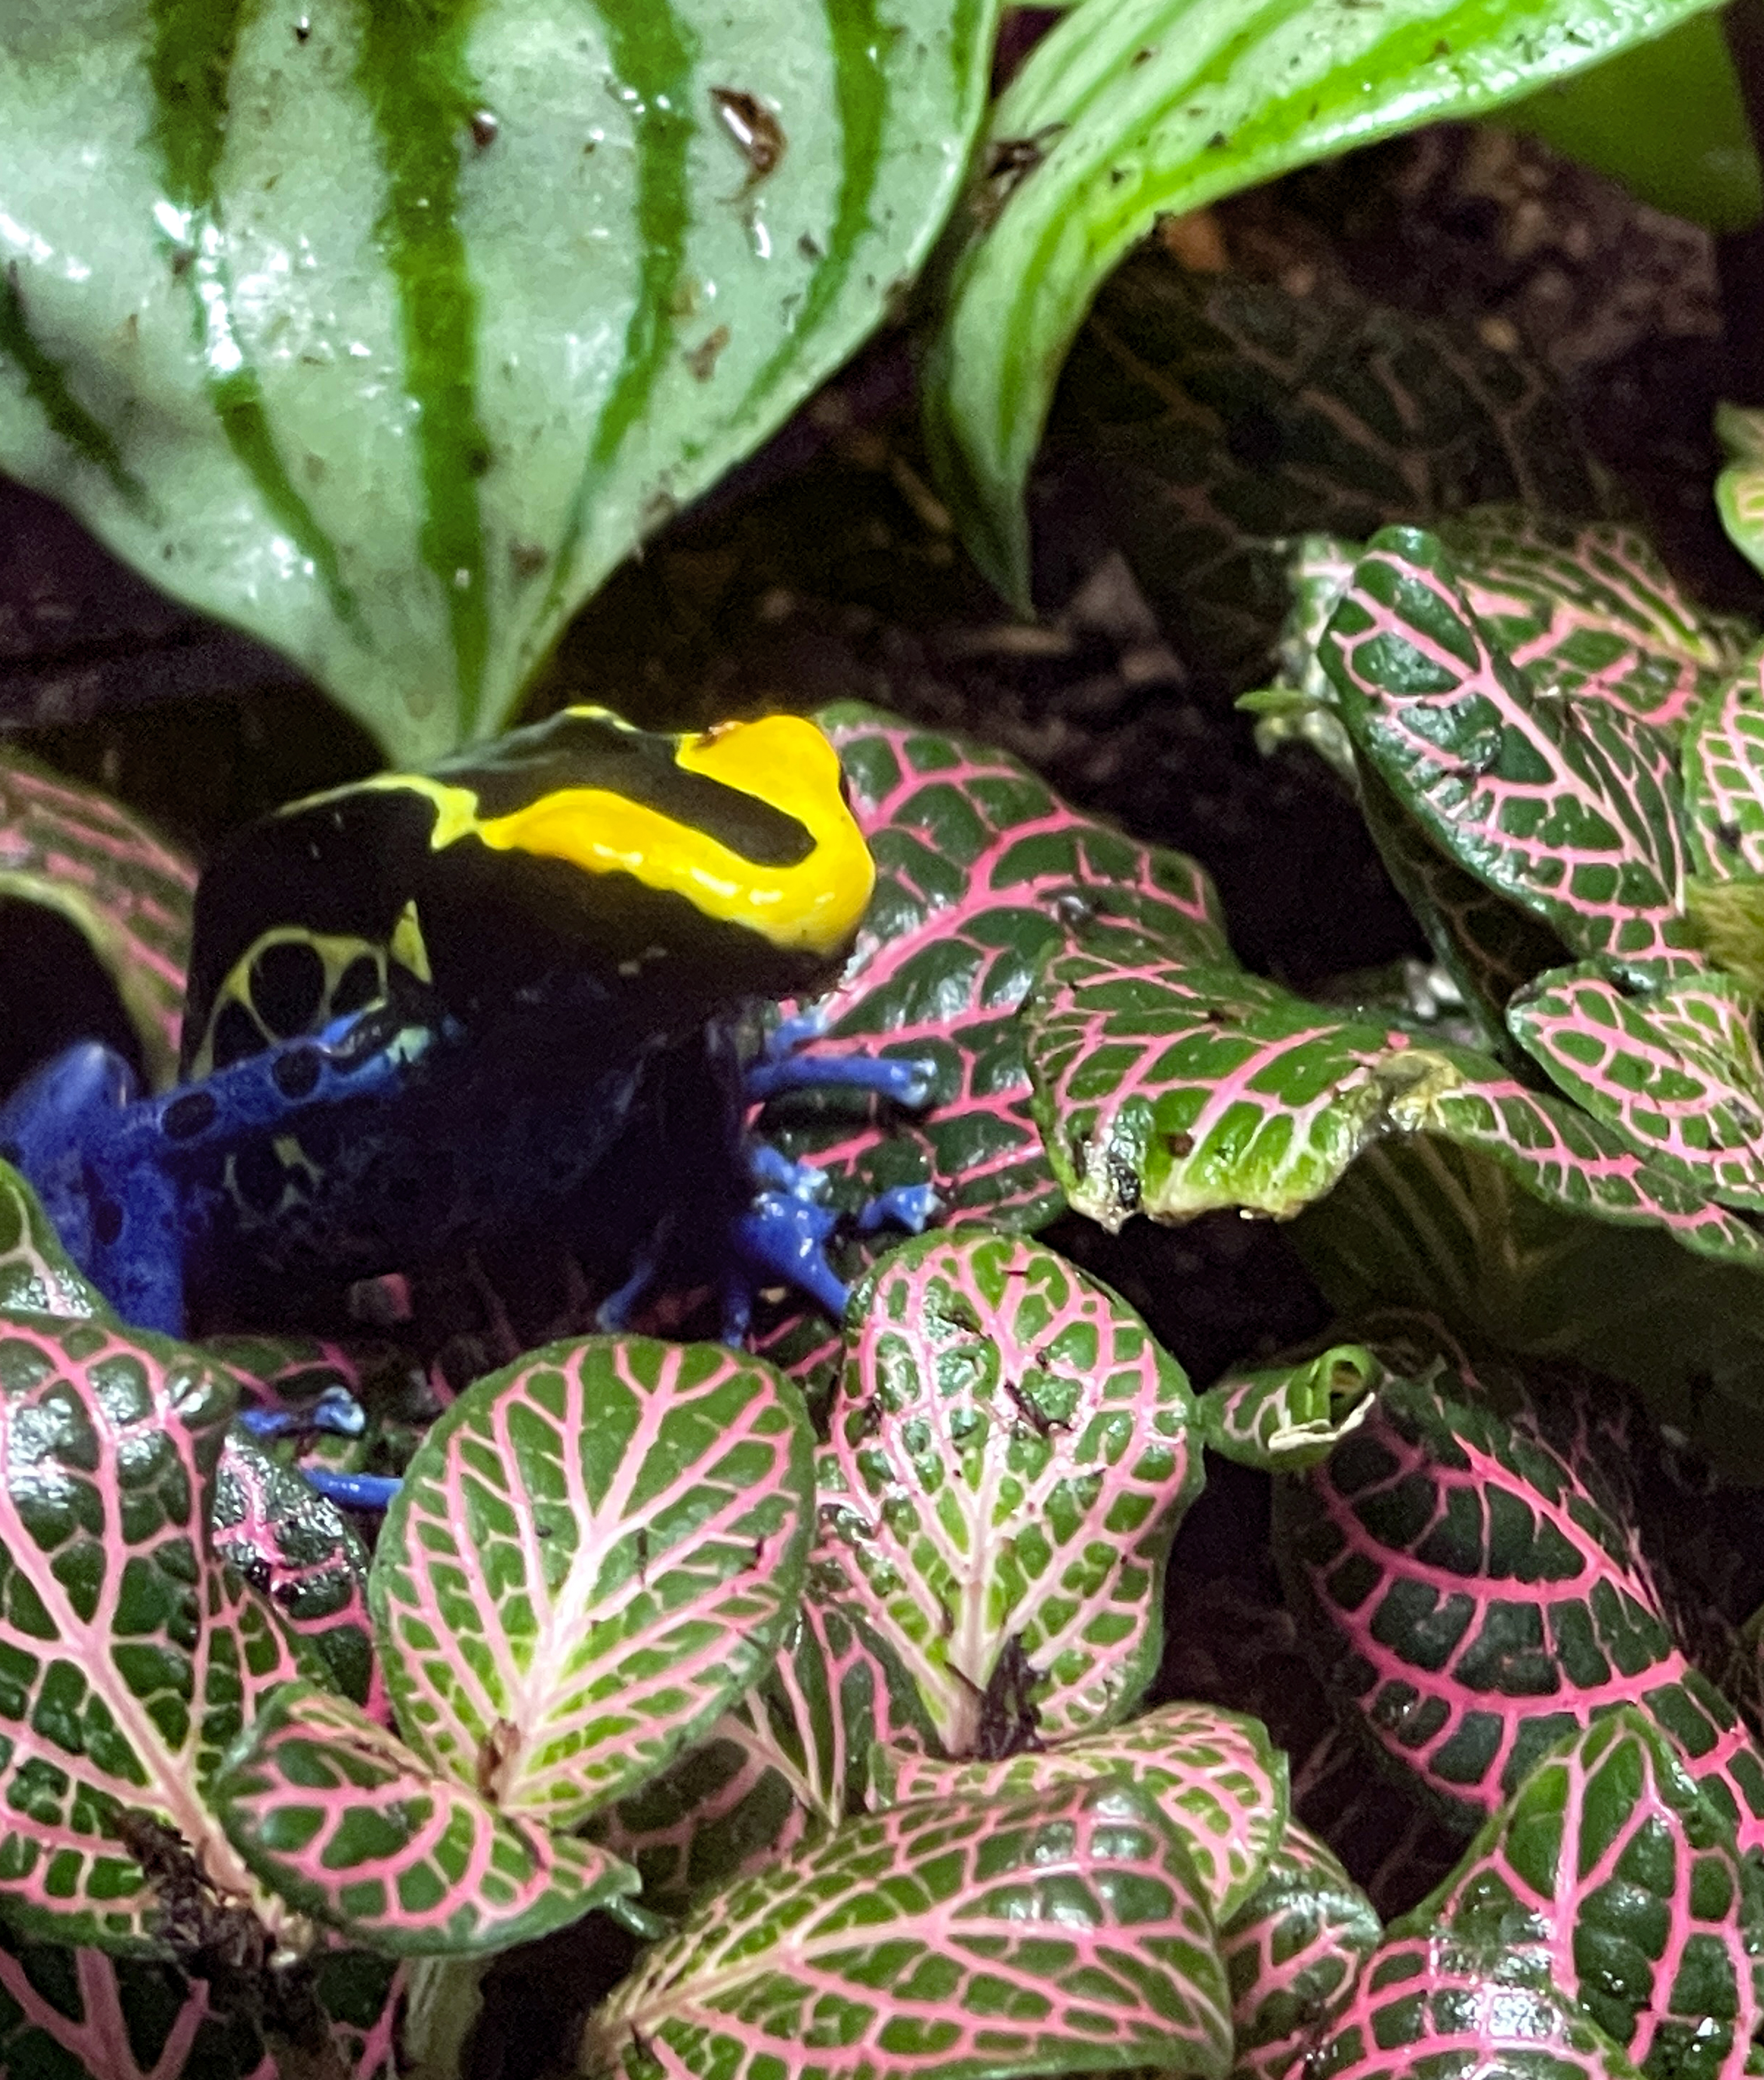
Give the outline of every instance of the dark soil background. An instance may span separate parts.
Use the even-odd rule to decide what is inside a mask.
[[[967,563],[927,480],[903,343],[884,340],[813,403],[775,444],[616,577],[569,632],[541,700],[596,698],[643,721],[692,721],[768,702],[805,707],[855,696],[1010,747],[1076,801],[1199,858],[1216,879],[1241,957],[1300,986],[1424,950],[1350,807],[1315,763],[1259,756],[1224,674],[1161,623],[1111,544],[1111,512],[1086,477],[1067,400],[1033,496],[1043,617],[1031,626],[1012,618]],[[1750,332],[1728,348],[1712,241],[1534,145],[1491,130],[1449,128],[1371,149],[1165,229],[1163,250],[1214,279],[1226,269],[1314,308],[1382,304],[1543,372],[1616,506],[1644,519],[1683,581],[1711,604],[1764,616],[1764,585],[1724,542],[1711,503],[1715,401],[1752,389]],[[280,799],[372,769],[372,747],[270,653],[158,598],[41,499],[0,490],[0,721],[40,756],[108,786],[199,847]],[[1266,1482],[1219,1466],[1177,1546],[1160,1696],[1206,1696],[1261,1708],[1294,1756],[1299,1810],[1337,1843],[1386,1909],[1406,1904],[1455,1854],[1335,1736],[1271,1579]],[[1176,1232],[1135,1222],[1118,1239],[1070,1219],[1051,1238],[1124,1290],[1203,1384],[1235,1359],[1267,1352],[1322,1327],[1326,1312],[1276,1229],[1220,1216]],[[623,1942],[592,1925],[499,1966],[479,2048],[482,2080],[541,2072],[568,2040],[560,1985],[586,1998],[623,1966]],[[9,908],[0,916],[7,1000],[41,992],[22,963],[77,975],[69,948],[28,941]],[[58,992],[70,1024],[92,1021],[89,976]]]

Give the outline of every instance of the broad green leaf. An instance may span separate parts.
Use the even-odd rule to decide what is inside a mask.
[[[1304,2060],[1306,2080],[1405,2080],[1418,2073],[1472,2072],[1478,2080],[1636,2080],[1635,2070],[1619,2049],[1554,1987],[1546,1973],[1530,1958],[1491,1956],[1432,1933],[1392,1940],[1373,1954],[1334,2030]]]
[[[0,74],[8,151],[0,198],[10,264],[0,297],[0,456],[10,472],[69,503],[111,546],[184,599],[246,626],[298,660],[377,734],[394,761],[419,764],[504,722],[569,613],[643,536],[743,456],[874,328],[916,270],[947,212],[984,104],[995,10],[989,0],[901,0],[891,12],[804,0],[573,7],[516,0],[421,8],[324,1],[292,12],[225,0],[28,0],[13,10]]]
[[[1764,1067],[1754,1027],[1756,998],[1728,976],[1707,972],[1644,994],[1625,992],[1594,966],[1558,970],[1540,977],[1512,1002],[1506,1014],[1512,1032],[1563,1091],[1646,1151],[1651,1165],[1731,1206],[1764,1211]]]
[[[1300,1627],[1310,1626],[1317,1664],[1371,1741],[1465,1830],[1500,1806],[1538,1760],[1564,1738],[1628,1704],[1638,1707],[1674,1741],[1690,1772],[1745,1848],[1764,1842],[1764,1759],[1720,1695],[1691,1667],[1671,1632],[1653,1581],[1636,1554],[1631,1503],[1588,1423],[1549,1420],[1508,1378],[1493,1386],[1446,1353],[1385,1384],[1371,1417],[1317,1468],[1276,1487],[1275,1548]]]
[[[1010,600],[1027,605],[1028,550],[1022,493],[1066,350],[1099,283],[1161,214],[1186,212],[1282,171],[1418,124],[1480,114],[1700,13],[1702,0],[1507,0],[1493,19],[1477,0],[1395,0],[1378,7],[1340,6],[1317,0],[1270,0],[1247,15],[1240,0],[1082,0],[1037,47],[993,109],[967,245],[956,262],[929,372],[927,420],[941,479],[976,559]],[[985,174],[1006,140],[1030,140],[1040,161]]]
[[[998,1760],[951,1761],[921,1755],[889,1755],[888,1802],[964,1797],[1010,1799],[1061,1784],[1121,1776],[1145,1792],[1183,1839],[1216,1923],[1228,1921],[1258,1888],[1290,1819],[1287,1761],[1258,1720],[1209,1705],[1166,1705],[1112,1729]]]
[[[502,1812],[485,1793],[430,1771],[408,1747],[347,1700],[304,1683],[278,1690],[216,1780],[214,1797],[230,1840],[249,1866],[276,1894],[304,1912],[390,1956],[487,1953],[533,1940],[637,1887],[637,1874],[598,1847]]]
[[[159,1088],[175,1081],[195,876],[195,865],[107,795],[54,774],[14,749],[0,755],[0,896],[41,905],[59,914],[80,933],[112,985],[136,1035],[149,1080]],[[4,443],[6,348],[3,315],[7,289],[0,284],[0,450]]]
[[[1764,214],[1764,191],[1741,92],[1716,15],[1698,16],[1659,38],[1508,107],[1498,119],[1502,126],[1540,137],[1556,150],[1621,181],[1642,201],[1669,214],[1690,219],[1720,233],[1746,230]]]
[[[68,1320],[94,1319],[111,1322],[115,1319],[107,1301],[73,1264],[27,1182],[7,1164],[0,1162],[0,1315],[35,1314]]]
[[[1032,1735],[1048,1740],[1111,1726],[1130,1709],[1157,1663],[1164,1562],[1171,1537],[1203,1478],[1186,1378],[1124,1303],[1050,1252],[1014,1237],[977,1231],[916,1238],[883,1259],[853,1295],[847,1360],[821,1462],[821,1510],[858,1617],[897,1653],[916,1684],[945,1751],[956,1756],[1008,1754]]]
[[[1443,1928],[1469,1952],[1530,1958],[1653,2080],[1739,2080],[1760,2021],[1764,1961],[1764,1885],[1753,1864],[1738,1856],[1727,1822],[1686,1772],[1671,1743],[1643,1713],[1625,1707],[1537,1765],[1509,1804],[1480,1830],[1454,1873],[1392,1931],[1400,1935]]]
[[[1182,1846],[1145,1793],[1121,1782],[1089,1781],[1002,1801],[976,1797],[913,1802],[857,1821],[706,1902],[674,1936],[655,1946],[587,2024],[582,2057],[589,2075],[781,2080],[983,2080],[992,2074],[1102,2070],[1147,2064],[1210,2080],[1224,2080],[1232,2061],[1228,1995],[1203,1889]]]
[[[593,1837],[640,1870],[645,1906],[679,1913],[693,1893],[762,1865],[808,1835],[834,1826],[870,1803],[872,1758],[880,1749],[911,1754],[926,1745],[923,1709],[896,1657],[861,1630],[825,1584],[839,1581],[838,1563],[811,1553],[808,1579],[789,1635],[763,1681],[716,1721],[706,1741],[593,1822]]]
[[[1265,1470],[1299,1472],[1326,1457],[1339,1440],[1365,1420],[1385,1372],[1380,1360],[1364,1345],[1338,1343],[1312,1358],[1231,1373],[1199,1397],[1198,1411],[1207,1447],[1227,1458]]]
[[[1677,972],[1694,966],[1695,933],[1682,914],[1687,862],[1678,768],[1670,737],[1609,699],[1559,700],[1534,687],[1485,628],[1465,596],[1452,556],[1438,539],[1411,529],[1388,529],[1373,538],[1332,619],[1320,653],[1355,747],[1440,847],[1478,879],[1531,912],[1582,958],[1605,954],[1634,970]]]
[[[1380,1923],[1367,1900],[1330,1851],[1301,1825],[1290,1823],[1256,1890],[1220,1932],[1220,1949],[1232,1986],[1236,2074],[1239,2080],[1288,2080],[1302,2068],[1307,2049],[1348,2000],[1359,1974],[1380,1938]]]
[[[641,1337],[598,1337],[552,1344],[477,1382],[440,1417],[414,1457],[380,1537],[369,1592],[388,1691],[401,1732],[429,1768],[482,1789],[507,1816],[567,1829],[655,1774],[760,1677],[783,1638],[797,1604],[813,1519],[812,1437],[800,1395],[767,1365],[716,1344],[678,1345]]]
[[[274,1927],[282,1911],[259,1893],[219,1830],[208,1801],[210,1782],[225,1751],[272,1687],[303,1671],[292,1638],[212,1550],[207,1521],[216,1461],[235,1400],[233,1382],[195,1352],[159,1338],[122,1333],[105,1323],[17,1315],[0,1327],[0,1718],[7,1730],[0,1745],[0,1898],[16,1926],[122,1951],[154,1947],[154,1898],[116,1830],[128,1812],[175,1830],[220,1896],[252,1905]]]

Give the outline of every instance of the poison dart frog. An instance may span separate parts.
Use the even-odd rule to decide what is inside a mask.
[[[178,1335],[191,1312],[207,1325],[269,1327],[306,1319],[356,1280],[464,1258],[488,1236],[505,1252],[565,1239],[604,1276],[603,1323],[615,1327],[645,1285],[665,1273],[720,1280],[726,1333],[738,1334],[754,1283],[785,1275],[837,1311],[844,1292],[822,1249],[833,1224],[813,1172],[747,1140],[743,1120],[754,1097],[805,1082],[847,1082],[913,1105],[926,1098],[928,1067],[892,1059],[792,1057],[800,1025],[756,1051],[746,1032],[755,1001],[809,996],[831,980],[855,937],[875,876],[831,744],[809,722],[783,715],[674,736],[640,731],[602,708],[578,707],[417,773],[387,773],[292,803],[247,828],[214,858],[198,886],[178,1087],[142,1097],[121,1058],[92,1042],[57,1057],[0,1109],[0,1151],[32,1180],[74,1258],[128,1320]],[[914,1192],[892,1194],[865,1217],[922,1226],[933,1204]]]

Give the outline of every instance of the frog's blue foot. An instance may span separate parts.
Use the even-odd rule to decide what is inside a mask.
[[[340,1507],[369,1512],[383,1512],[389,1507],[402,1484],[397,1477],[342,1472],[321,1467],[303,1466],[299,1470],[309,1485],[321,1496]]]
[[[242,1409],[237,1421],[254,1439],[265,1440],[312,1432],[352,1438],[363,1435],[367,1421],[365,1411],[354,1396],[344,1387],[334,1385],[308,1404],[253,1405]]]

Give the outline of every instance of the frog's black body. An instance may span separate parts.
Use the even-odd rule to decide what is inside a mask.
[[[267,1326],[330,1314],[351,1281],[468,1260],[482,1245],[513,1259],[562,1242],[613,1285],[645,1254],[710,1272],[750,1198],[734,1030],[753,998],[804,992],[830,976],[854,933],[873,874],[825,739],[788,717],[677,739],[636,732],[601,711],[573,710],[423,774],[388,775],[291,807],[242,835],[200,883],[185,1025],[185,1085],[161,1098],[136,1101],[101,1050],[64,1059],[0,1113],[0,1137],[41,1191],[70,1248],[116,1303],[151,1327],[180,1327],[187,1294],[204,1319]]]

